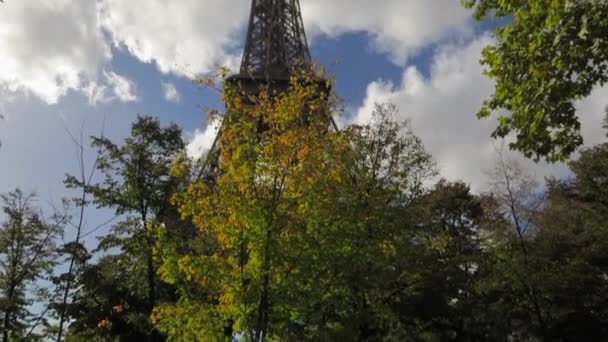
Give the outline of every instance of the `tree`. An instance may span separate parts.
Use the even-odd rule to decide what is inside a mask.
[[[418,267],[412,267],[409,272],[414,274],[417,281],[399,295],[393,305],[408,334],[400,339],[430,341],[506,341],[509,333],[508,322],[500,311],[495,309],[496,293],[483,282],[495,272],[495,264],[492,259],[492,250],[488,249],[485,243],[485,238],[491,231],[507,226],[507,222],[499,214],[497,202],[491,197],[473,194],[467,185],[459,182],[451,183],[441,179],[432,189],[417,199],[411,215],[415,218],[415,242],[408,248],[417,250],[415,257]]]
[[[509,160],[502,151],[498,151],[495,168],[490,173],[491,196],[496,199],[499,211],[509,224],[499,226],[491,231],[489,241],[494,259],[494,267],[498,270],[491,279],[485,279],[494,283],[494,291],[498,291],[505,298],[510,298],[515,304],[501,301],[497,303],[510,328],[509,335],[520,338],[534,336],[545,339],[549,338],[550,320],[550,303],[543,288],[544,274],[542,270],[543,261],[536,253],[535,245],[545,202],[544,193],[531,175],[525,173],[522,167],[514,160]]]
[[[318,92],[317,83],[313,80],[299,82],[294,77],[286,94],[273,96],[268,89],[262,91],[251,106],[246,105],[247,98],[237,86],[226,85],[224,95],[228,116],[219,141],[221,166],[216,181],[198,180],[176,197],[182,215],[190,217],[200,232],[196,253],[174,255],[166,249],[160,251],[166,261],[161,271],[164,280],[175,284],[184,283],[181,301],[176,304],[159,307],[154,314],[159,328],[175,338],[212,340],[227,339],[238,333],[246,334],[251,341],[261,341],[278,335],[298,315],[291,311],[289,305],[305,287],[293,287],[295,279],[303,279],[301,274],[311,259],[307,258],[311,237],[319,228],[313,225],[314,211],[327,201],[328,189],[320,186],[334,178],[336,165],[329,162],[334,153],[327,153],[337,145],[327,133],[328,118],[326,94]],[[189,296],[185,289],[193,287],[198,296]],[[309,111],[308,119],[301,116],[305,110]]]
[[[420,139],[412,133],[407,122],[395,122],[394,118],[398,116],[396,107],[389,104],[377,104],[373,112],[371,123],[364,125],[353,125],[343,130],[337,137],[344,140],[348,148],[337,157],[341,172],[338,177],[342,181],[330,191],[333,195],[323,212],[318,214],[330,223],[331,229],[322,230],[317,240],[319,247],[323,246],[323,254],[316,252],[325,263],[321,269],[326,271],[313,278],[323,285],[322,292],[300,304],[308,316],[302,329],[306,332],[296,338],[300,340],[346,340],[363,341],[383,339],[403,339],[406,330],[399,314],[400,302],[403,297],[417,282],[416,261],[421,251],[411,243],[416,239],[415,216],[411,209],[415,201],[425,193],[423,184],[436,174],[431,156],[426,152]]]
[[[149,315],[161,299],[170,296],[162,286],[156,273],[158,266],[153,254],[155,243],[155,226],[165,224],[177,216],[175,210],[169,203],[170,197],[180,184],[180,180],[171,176],[169,171],[172,164],[185,147],[181,135],[181,130],[174,124],[161,128],[160,121],[151,117],[139,116],[132,126],[131,134],[121,146],[104,137],[93,137],[92,146],[98,149],[97,169],[104,178],[100,183],[89,185],[82,178],[68,177],[68,183],[73,187],[81,187],[93,196],[93,202],[99,207],[112,208],[122,220],[114,225],[110,234],[101,238],[98,249],[104,251],[119,249],[120,253],[103,256],[96,265],[90,265],[79,280],[83,286],[72,308],[73,314],[81,320],[73,326],[83,331],[104,332],[114,336],[145,338],[152,340],[162,339],[149,323]],[[118,306],[130,307],[118,316],[113,308]]]
[[[87,234],[85,231],[85,210],[90,203],[89,194],[87,190],[92,184],[97,164],[97,159],[93,164],[90,173],[87,174],[85,166],[85,149],[82,129],[78,140],[70,131],[66,130],[76,148],[79,171],[78,178],[71,176],[67,176],[64,182],[67,189],[75,188],[79,190],[78,197],[70,199],[78,213],[65,223],[75,230],[75,234],[74,239],[66,243],[59,249],[59,253],[64,256],[67,267],[66,271],[57,276],[53,277],[53,281],[57,286],[55,290],[57,297],[51,307],[54,310],[58,324],[56,328],[56,342],[62,342],[64,334],[64,327],[70,318],[68,315],[68,307],[72,299],[72,293],[74,289],[74,284],[91,256],[88,251],[82,240],[83,236]]]
[[[224,95],[228,112],[220,139],[220,170],[214,182],[196,181],[175,196],[182,215],[192,219],[200,232],[191,250],[185,253],[177,253],[171,245],[161,244],[159,252],[165,262],[160,270],[164,280],[177,285],[182,298],[176,303],[168,303],[157,308],[154,317],[157,326],[171,338],[187,340],[228,340],[240,334],[252,341],[275,340],[367,340],[387,331],[386,301],[404,285],[399,278],[405,270],[393,267],[394,263],[406,264],[412,258],[401,259],[409,250],[409,232],[403,228],[403,210],[423,191],[422,182],[433,174],[433,164],[418,138],[393,121],[394,106],[378,106],[373,125],[352,127],[344,132],[328,131],[328,115],[333,107],[315,81],[293,77],[288,91],[276,95],[264,88],[259,97],[245,100],[238,86],[226,87]],[[181,172],[189,168],[178,164],[174,170]]]
[[[608,267],[608,227],[606,223],[608,216],[608,151],[608,144],[601,144],[582,151],[579,159],[570,163],[575,178],[564,181],[551,180],[548,184],[548,199],[547,204],[538,223],[539,229],[532,245],[532,257],[536,264],[532,271],[539,276],[537,283],[547,304],[545,311],[548,339],[553,340],[559,338],[567,341],[600,340],[608,333],[608,313],[606,309],[606,301],[608,297],[608,285],[606,278]]]
[[[30,291],[37,281],[46,279],[52,270],[57,256],[56,249],[57,240],[61,233],[66,217],[57,214],[47,222],[42,216],[40,212],[34,205],[35,196],[17,189],[1,196],[3,203],[3,212],[5,217],[0,228],[0,286],[1,290],[0,307],[2,314],[2,341],[6,342],[13,339],[26,339],[30,337],[39,321],[29,305],[32,304],[32,295],[37,294]]]
[[[516,340],[571,341],[590,341],[601,340],[608,330],[605,306],[608,290],[605,276],[607,263],[606,245],[608,238],[605,222],[608,218],[606,185],[608,164],[606,143],[582,150],[580,158],[569,163],[574,175],[570,180],[548,180],[546,192],[540,190],[532,179],[524,174],[516,164],[501,157],[493,174],[493,190],[491,196],[497,200],[498,208],[508,224],[499,224],[490,230],[483,239],[487,262],[492,266],[492,270],[480,276],[476,286],[493,295],[483,300],[490,312],[498,313],[504,323],[504,335]]]
[[[475,18],[482,21],[489,13],[495,18],[503,19],[495,30],[497,43],[484,49],[482,63],[487,67],[485,74],[496,82],[494,92],[478,113],[478,118],[490,117],[495,110],[506,110],[507,114],[499,116],[499,125],[493,133],[493,137],[504,137],[514,132],[517,140],[510,144],[511,148],[522,152],[528,157],[545,158],[549,161],[563,161],[583,143],[575,106],[575,102],[588,96],[594,87],[604,85],[608,79],[608,45],[604,35],[608,28],[608,2],[601,0],[560,1],[542,0],[523,1],[515,0],[500,1],[496,0],[462,0],[466,7],[474,9]]]

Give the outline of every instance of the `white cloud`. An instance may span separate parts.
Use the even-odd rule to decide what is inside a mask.
[[[237,48],[242,46],[251,1],[239,0],[183,0],[178,3],[160,0],[125,1],[121,0],[100,0],[100,16],[103,27],[110,35],[114,45],[127,50],[141,61],[156,64],[162,72],[190,76],[212,70],[216,64],[226,65],[233,69],[240,59],[240,52]],[[407,57],[432,43],[440,42],[448,38],[471,32],[471,16],[458,1],[448,0],[425,1],[419,0],[385,0],[381,1],[361,0],[306,0],[301,3],[306,28],[311,37],[320,34],[335,36],[348,32],[359,31],[367,32],[381,51],[387,53],[398,63],[405,63]]]
[[[174,84],[168,82],[164,82],[161,84],[163,91],[165,100],[169,101],[170,102],[179,103],[181,100],[181,95]]]
[[[20,91],[32,94],[49,104],[54,104],[71,90],[82,92],[91,104],[106,103],[111,100],[134,101],[133,83],[107,70],[112,59],[111,45],[125,49],[143,62],[155,62],[161,71],[191,76],[198,73],[210,71],[216,64],[234,66],[239,59],[240,52],[234,53],[236,48],[242,44],[241,30],[246,23],[249,5],[245,0],[188,0],[177,3],[158,0],[125,1],[119,0],[101,0],[89,1],[58,0],[49,2],[23,1],[12,1],[4,3],[0,14],[0,88],[13,93]]]
[[[190,158],[194,159],[198,159],[210,150],[212,146],[221,124],[221,120],[214,120],[207,125],[205,129],[201,130],[196,130],[190,142],[187,146],[187,153]]]
[[[239,0],[183,0],[178,2],[162,0],[141,0],[135,1],[113,0],[101,0],[100,16],[104,27],[109,33],[115,46],[125,48],[142,62],[155,63],[162,72],[171,72],[182,75],[189,75],[210,71],[216,63],[223,64],[232,49],[241,44],[242,37],[238,33],[245,23],[249,8],[249,1]]]
[[[79,1],[74,0],[30,1],[5,1],[0,11],[0,96],[6,100],[12,91],[30,93],[50,104],[56,103],[71,90],[82,92],[94,104],[118,100],[129,102],[137,100],[135,83],[109,70],[112,57],[111,45],[125,50],[141,61],[156,64],[162,72],[189,75],[209,71],[218,63],[237,68],[248,14],[250,0],[184,0],[177,2],[162,0],[101,0]],[[414,131],[422,137],[447,177],[476,183],[482,176],[482,171],[493,159],[494,141],[488,137],[495,124],[492,120],[478,121],[474,115],[482,100],[490,94],[492,85],[481,73],[479,62],[481,48],[492,40],[486,35],[467,43],[455,42],[456,36],[472,38],[470,14],[456,0],[302,0],[301,4],[307,31],[312,36],[323,34],[334,36],[353,31],[367,32],[377,48],[391,56],[399,64],[407,65],[407,58],[425,48],[438,46],[433,56],[430,76],[426,79],[416,67],[404,67],[401,85],[378,81],[369,85],[365,102],[356,119],[360,122],[367,120],[374,102],[391,100],[401,108],[403,117],[411,118]],[[579,105],[582,115],[583,131],[588,143],[600,142],[604,135],[599,126],[608,94],[608,87],[595,91],[591,97]],[[192,156],[199,155],[211,146],[217,128],[217,123],[197,132],[188,150]],[[179,100],[179,94],[171,84],[162,84],[167,100]]]
[[[459,1],[449,0],[384,0],[380,1],[366,0],[306,0],[301,2],[304,19],[308,30],[311,35],[322,33],[334,36],[351,31],[360,31],[367,32],[373,39],[377,48],[387,53],[399,64],[405,63],[407,58],[419,50],[433,43],[442,41],[450,35],[455,36],[470,33],[471,13],[466,11]]]
[[[0,13],[0,85],[13,92],[22,91],[33,94],[50,104],[54,104],[71,90],[83,92],[93,104],[107,101],[109,91],[113,91],[123,101],[133,101],[126,83],[101,71],[108,68],[112,58],[111,45],[125,50],[143,62],[155,63],[162,72],[189,76],[210,71],[218,64],[236,68],[240,59],[239,47],[243,44],[243,34],[251,2],[243,0],[184,0],[179,3],[161,0],[141,0],[137,1],[107,0],[85,1],[58,0],[49,2],[13,1],[4,3]],[[403,63],[406,56],[434,42],[442,41],[449,32],[466,32],[468,15],[457,1],[384,0],[380,2],[367,0],[308,0],[301,2],[308,31],[335,36],[348,31],[368,31],[378,47]]]
[[[89,1],[54,0],[55,1],[6,1],[0,10],[0,85],[12,92],[21,91],[33,94],[50,104],[54,104],[70,90],[82,90],[90,81],[95,79],[100,65],[108,62],[112,56],[109,46],[104,40],[98,19],[97,1]]]
[[[104,75],[107,81],[110,88],[112,89],[114,96],[123,102],[133,102],[137,100],[137,96],[135,94],[135,83],[123,76],[117,74],[113,72],[109,71],[110,72],[104,72]]]
[[[581,123],[581,129],[584,139],[585,145],[589,146],[600,143],[605,143],[607,131],[602,126],[602,120],[606,114],[605,109],[608,104],[608,85],[593,90],[589,97],[577,104],[577,109]]]
[[[135,93],[136,86],[134,81],[129,80],[125,77],[110,71],[103,71],[103,76],[104,78],[100,84],[96,81],[91,81],[87,86],[83,88],[83,92],[87,98],[90,105],[94,106],[100,103],[103,104],[118,100],[122,102],[132,102],[137,101],[137,97]]]
[[[399,120],[410,119],[414,133],[421,137],[426,147],[436,160],[442,176],[454,181],[462,180],[472,185],[473,190],[479,191],[484,188],[486,183],[486,171],[491,169],[496,157],[496,147],[502,144],[489,136],[496,124],[495,120],[478,120],[475,115],[483,100],[490,95],[493,87],[492,81],[482,75],[482,68],[479,63],[482,48],[493,41],[488,35],[483,35],[470,42],[443,45],[436,50],[432,58],[429,77],[424,77],[416,67],[410,66],[404,70],[400,86],[382,81],[372,82],[368,87],[364,104],[358,111],[354,121],[358,123],[367,123],[375,102],[392,102],[400,108]],[[563,165],[548,166],[544,164],[536,164],[510,152],[511,157],[516,156],[528,171],[534,174],[539,178],[557,172],[563,173]]]

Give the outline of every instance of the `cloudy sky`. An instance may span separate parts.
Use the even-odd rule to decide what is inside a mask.
[[[208,146],[213,137],[213,130],[206,127],[205,108],[221,108],[216,92],[196,88],[191,81],[193,75],[209,72],[216,65],[238,66],[251,0],[52,0],[5,0],[0,6],[0,115],[5,118],[0,121],[0,193],[18,187],[38,192],[44,201],[55,201],[66,192],[62,188],[63,174],[76,170],[75,152],[67,131],[77,133],[82,129],[85,136],[101,132],[114,139],[124,138],[137,113],[156,115],[165,123],[173,121],[181,125],[193,153]],[[474,114],[491,90],[492,82],[484,77],[479,62],[481,47],[492,42],[491,23],[475,23],[456,0],[300,0],[313,57],[323,63],[337,79],[337,93],[345,99],[347,114],[338,120],[344,124],[355,122],[365,123],[375,102],[393,102],[400,110],[399,118],[411,120],[413,131],[421,137],[437,162],[443,176],[451,180],[464,180],[477,190],[484,189],[484,171],[491,167],[497,143],[488,138],[495,122],[476,120]],[[584,113],[583,129],[588,145],[601,141],[603,134],[599,124],[608,93],[608,88],[596,90],[590,98],[579,104]],[[539,176],[565,172],[563,167],[527,164],[527,169]]]

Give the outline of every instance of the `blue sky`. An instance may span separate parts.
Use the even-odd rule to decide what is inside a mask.
[[[62,186],[63,174],[77,170],[74,149],[66,130],[76,133],[82,128],[86,136],[104,131],[105,135],[117,140],[125,137],[137,113],[157,116],[164,122],[177,122],[188,141],[195,139],[192,148],[209,145],[212,134],[206,133],[205,107],[222,108],[216,92],[196,87],[191,80],[193,75],[210,72],[216,64],[238,67],[251,0],[185,0],[170,2],[163,0],[53,0],[6,0],[0,6],[0,114],[6,118],[0,122],[0,193],[17,187],[38,192],[43,202],[56,202],[67,194]],[[368,122],[374,102],[392,102],[400,109],[398,120],[410,120],[413,131],[418,134],[434,157],[443,176],[451,180],[464,180],[476,191],[483,191],[487,183],[485,173],[494,164],[496,142],[489,138],[494,121],[476,121],[474,116],[482,100],[490,94],[493,83],[483,76],[479,63],[481,48],[493,42],[490,22],[475,23],[456,0],[300,0],[313,58],[325,64],[337,80],[336,91],[346,102],[347,114],[339,120],[343,125]],[[608,88],[599,89],[579,105],[587,145],[602,141],[604,134],[599,126],[608,93]],[[537,179],[552,174],[566,175],[564,166],[536,165],[512,153]],[[102,221],[101,216],[91,215],[91,221]],[[89,150],[88,162],[94,155]]]

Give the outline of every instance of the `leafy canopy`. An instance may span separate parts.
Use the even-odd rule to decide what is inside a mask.
[[[184,217],[189,217],[199,229],[199,237],[189,253],[177,253],[173,244],[159,243],[159,252],[165,260],[160,272],[164,281],[182,286],[181,302],[157,307],[154,318],[159,328],[174,338],[218,340],[237,332],[246,333],[252,341],[275,333],[292,315],[299,316],[287,304],[295,299],[303,289],[294,286],[293,277],[301,280],[301,260],[305,260],[320,223],[314,221],[320,216],[314,212],[331,199],[331,189],[327,182],[336,178],[338,164],[328,159],[330,149],[338,148],[337,143],[326,135],[328,127],[327,94],[318,90],[319,85],[314,78],[302,79],[295,77],[290,81],[289,90],[281,94],[275,94],[271,88],[263,88],[259,96],[247,97],[238,84],[227,83],[223,94],[228,113],[219,140],[220,171],[213,182],[203,180],[195,181],[174,198]],[[184,172],[184,167],[178,163],[174,169],[177,173]]]
[[[157,225],[175,226],[177,219],[176,209],[169,204],[172,194],[181,185],[181,180],[171,176],[170,171],[172,164],[185,147],[181,134],[181,129],[174,124],[163,127],[158,119],[147,116],[138,116],[131,129],[131,133],[122,144],[118,144],[105,137],[92,137],[92,147],[96,148],[98,153],[97,169],[103,177],[99,183],[88,184],[72,176],[68,177],[66,183],[72,188],[80,188],[93,195],[93,203],[100,207],[113,209],[120,220],[114,224],[109,234],[101,237],[96,250],[106,253],[93,264],[87,264],[78,279],[78,287],[68,311],[75,320],[70,328],[71,335],[86,338],[96,335],[115,337],[119,336],[126,339],[159,341],[163,338],[154,330],[149,320],[149,315],[157,302],[174,299],[171,289],[161,283],[157,271],[158,264],[153,256],[153,249],[156,242],[153,231]]]
[[[480,21],[489,16],[506,19],[496,30],[496,43],[485,48],[483,52],[482,64],[486,66],[485,74],[496,82],[494,92],[484,103],[478,114],[478,118],[488,118],[496,111],[508,113],[500,116],[498,126],[493,133],[493,137],[505,137],[513,133],[517,139],[509,146],[537,160],[544,158],[552,162],[565,160],[583,143],[576,108],[576,101],[585,99],[596,86],[605,84],[608,79],[608,41],[605,36],[608,31],[608,1],[602,0],[463,0],[465,7],[474,9],[474,17]]]

